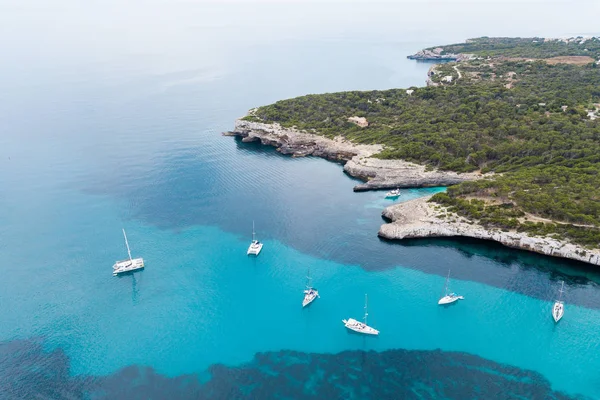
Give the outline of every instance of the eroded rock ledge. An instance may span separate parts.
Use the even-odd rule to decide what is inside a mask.
[[[401,160],[383,160],[371,157],[382,150],[382,145],[364,145],[351,143],[340,136],[332,139],[290,128],[284,128],[277,124],[268,124],[237,119],[233,131],[224,133],[226,135],[242,137],[243,142],[259,141],[264,145],[270,145],[276,147],[279,152],[297,157],[306,156],[316,156],[330,160],[344,163],[344,172],[366,182],[356,186],[355,191],[396,188],[443,186],[453,185],[464,181],[479,179],[483,175],[476,173],[466,173],[460,174],[448,171],[426,171],[425,166],[420,165]]]
[[[381,226],[378,235],[387,239],[394,239],[459,236],[496,241],[508,247],[526,250],[546,255],[576,260],[600,266],[600,249],[590,250],[567,242],[549,238],[539,237],[533,237],[526,234],[513,231],[503,232],[503,231],[487,229],[480,225],[470,222],[464,218],[455,216],[443,217],[448,214],[444,207],[435,203],[428,203],[430,196],[390,206],[383,211],[383,216],[393,221]]]

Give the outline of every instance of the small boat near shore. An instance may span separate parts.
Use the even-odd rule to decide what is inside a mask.
[[[247,251],[247,255],[254,255],[258,256],[262,249],[263,245],[264,244],[255,239],[255,229],[254,220],[253,222],[252,241]]]
[[[401,194],[400,190],[401,189],[397,188],[386,193],[386,198],[396,198],[400,196]]]
[[[439,305],[444,305],[453,303],[464,298],[463,296],[460,296],[453,292],[449,292],[449,282],[450,270],[449,270],[445,285],[444,294],[440,299],[438,302]]]
[[[367,318],[368,314],[367,309],[367,294],[365,294],[365,313],[363,318],[363,322],[358,321],[352,318],[342,320],[346,328],[355,332],[368,335],[379,335],[379,331],[374,328],[367,325]]]
[[[311,283],[310,270],[309,268],[307,276],[307,283],[306,288],[303,293],[304,293],[304,297],[303,299],[302,306],[303,308],[307,306],[313,302],[317,297],[320,297],[317,289],[312,287]]]
[[[138,258],[134,259],[132,258],[126,234],[124,229],[122,229],[123,234],[125,241],[129,258],[125,260],[115,262],[113,266],[113,277],[123,273],[131,272],[145,268],[143,258]]]
[[[552,315],[555,322],[556,324],[563,317],[564,313],[564,302],[560,299],[562,299],[562,294],[564,291],[564,281],[562,281],[561,284],[561,288],[559,291],[559,296],[558,300],[555,301],[552,311]]]

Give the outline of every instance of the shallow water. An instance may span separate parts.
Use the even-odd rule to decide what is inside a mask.
[[[116,3],[81,5],[66,3],[42,7],[32,2],[3,6],[0,22],[13,40],[0,46],[11,57],[0,75],[0,250],[3,277],[0,283],[0,368],[0,398],[47,397],[133,398],[132,394],[157,398],[211,398],[295,396],[381,398],[401,389],[407,398],[462,398],[477,390],[484,399],[512,393],[531,398],[560,398],[580,393],[595,398],[600,390],[597,332],[600,327],[600,274],[592,267],[469,240],[418,240],[392,244],[376,237],[383,207],[392,203],[380,192],[352,193],[356,181],[343,174],[341,165],[314,158],[297,159],[281,156],[274,150],[219,135],[250,107],[305,93],[422,85],[429,65],[406,60],[405,55],[427,46],[481,34],[546,34],[561,20],[561,34],[592,26],[583,15],[576,22],[564,21],[561,4],[551,4],[535,24],[517,30],[501,25],[480,6],[470,7],[477,24],[461,25],[447,19],[457,7],[440,6],[437,13],[415,4],[350,5],[340,12],[339,5],[171,3],[156,1],[124,6]],[[125,254],[120,228],[126,228],[134,256],[145,257],[147,270],[118,278],[111,277],[111,264]],[[383,332],[376,339],[346,333],[340,319],[362,317],[364,294],[369,293],[369,322]],[[447,309],[436,306],[448,269],[452,269],[452,288],[467,298]],[[566,280],[565,318],[555,327],[549,311],[562,279]],[[307,268],[322,296],[307,309],[300,309]],[[246,257],[253,219],[264,248],[259,258]],[[405,190],[398,202],[433,193],[444,188]],[[530,3],[519,18],[536,15],[537,5]],[[424,14],[437,23],[434,30],[423,24]],[[403,15],[417,16],[402,26],[396,23]]]

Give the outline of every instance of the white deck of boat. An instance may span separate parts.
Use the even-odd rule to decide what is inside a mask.
[[[113,274],[116,275],[122,273],[129,272],[137,270],[144,268],[144,263],[143,258],[137,258],[135,259],[118,261],[114,264],[113,269]]]
[[[372,335],[378,335],[379,331],[363,323],[352,318],[347,319],[349,320],[343,320],[344,325],[349,329],[358,333],[360,333]]]

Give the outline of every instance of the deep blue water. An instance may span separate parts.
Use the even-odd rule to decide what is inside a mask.
[[[0,42],[4,57],[0,78],[0,398],[295,398],[544,398],[599,397],[600,387],[597,332],[600,328],[600,272],[588,266],[468,240],[418,240],[392,244],[376,237],[383,207],[391,203],[376,192],[353,193],[354,180],[343,174],[341,165],[314,158],[298,159],[278,155],[277,151],[219,135],[250,107],[301,94],[354,89],[380,89],[423,84],[429,65],[407,60],[406,55],[425,47],[481,35],[553,35],[594,33],[593,11],[564,19],[571,3],[523,4],[518,16],[502,4],[454,4],[420,5],[416,4],[218,3],[150,0],[125,5],[117,2],[0,3],[0,24],[8,41]],[[111,265],[125,253],[120,230],[126,228],[134,255],[145,258],[147,269],[134,275],[112,278]],[[347,334],[340,319],[362,316],[363,295],[369,292],[370,322],[383,332],[377,339]],[[467,299],[447,309],[436,306],[448,269],[452,269],[452,287]],[[561,279],[567,282],[565,318],[555,326],[549,313]],[[308,267],[322,296],[306,310],[301,309],[302,292]],[[246,257],[253,219],[265,248],[257,259]],[[442,190],[443,188],[405,190],[399,202]],[[509,28],[501,21],[509,15],[516,23]]]

